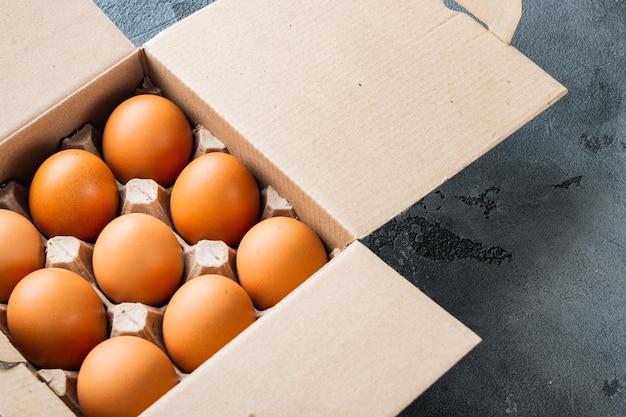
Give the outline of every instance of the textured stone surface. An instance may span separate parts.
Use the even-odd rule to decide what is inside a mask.
[[[403,412],[402,417],[483,417],[487,416],[606,417],[626,415],[626,402],[626,298],[626,108],[626,2],[618,0],[566,0],[562,1],[524,0],[524,14],[512,44],[565,85],[570,93],[547,111],[408,210],[363,241],[394,268],[484,338],[484,342]],[[95,0],[137,45],[210,1],[129,1]]]
[[[165,28],[205,6],[213,2],[214,0],[103,0],[95,0],[95,2],[135,45],[141,45],[153,37]]]

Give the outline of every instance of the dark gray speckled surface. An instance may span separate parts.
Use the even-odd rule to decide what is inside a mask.
[[[402,416],[487,417],[491,416],[604,417],[626,416],[626,195],[626,0],[525,0],[523,17],[512,44],[570,89],[566,97],[416,205],[365,239],[365,243],[389,264],[482,337],[484,342],[404,411]],[[135,44],[141,44],[172,23],[211,1],[129,1],[95,0]]]

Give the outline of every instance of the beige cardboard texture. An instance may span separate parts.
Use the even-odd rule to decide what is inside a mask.
[[[25,363],[26,361],[23,357],[13,346],[5,334],[0,330],[0,370],[11,366],[17,363]]]
[[[74,417],[75,415],[42,381],[38,380],[31,370],[27,368],[25,364],[19,364],[4,368],[0,362],[0,398],[2,417],[9,417],[39,416],[56,417]]]
[[[143,69],[140,62],[140,50],[136,51],[111,67],[104,74],[100,74],[77,90],[67,93],[67,97],[60,103],[56,103],[34,122],[28,124],[2,142],[2,152],[0,156],[0,184],[13,179],[28,184],[37,166],[58,147],[60,139],[69,136],[87,122],[102,126],[106,118],[116,105],[132,94],[143,76]]]
[[[230,345],[207,362],[146,412],[144,416],[243,416],[268,417],[315,415],[320,416],[390,416],[398,413],[479,342],[479,338],[448,314],[361,244],[355,242],[272,311],[261,318]]]
[[[151,40],[146,46],[147,52],[179,77],[225,121],[296,183],[355,238],[363,237],[398,214],[479,157],[565,94],[565,88],[520,53],[465,14],[450,10],[439,0],[419,1],[403,0],[392,5],[373,0],[316,3],[302,2],[232,0],[214,3]]]
[[[182,85],[177,77],[164,65],[146,50],[147,58],[147,65],[150,69],[151,78],[163,89],[165,95],[175,101],[192,120],[198,121],[210,129],[211,133],[227,145],[229,152],[243,160],[256,177],[264,184],[270,184],[297,209],[298,217],[313,227],[321,236],[329,249],[342,248],[354,240],[353,234],[349,232],[343,224],[333,217],[316,200],[311,197],[306,188],[297,183],[294,179],[286,175],[284,171],[250,142],[246,141],[241,135],[239,131],[216,113],[212,106],[186,85]]]
[[[0,126],[0,141],[16,131],[102,72],[134,49],[133,45],[91,0],[55,0],[42,2],[25,1],[3,2],[0,17],[0,75],[0,112],[2,116]]]

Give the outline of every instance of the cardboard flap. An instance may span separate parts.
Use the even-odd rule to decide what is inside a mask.
[[[397,414],[476,345],[480,339],[394,271],[359,242],[355,242],[267,314],[263,316],[230,344],[194,372],[146,412],[146,416],[191,415],[272,417],[306,415],[333,416],[376,416]]]
[[[75,417],[75,415],[43,382],[38,380],[31,370],[27,368],[25,364],[20,363],[13,366],[7,367],[0,366],[0,415],[4,417],[17,417],[21,416],[38,417]]]
[[[437,0],[424,1],[404,0],[393,4],[372,0],[323,2],[229,0],[212,4],[149,41],[145,48],[150,56],[162,63],[216,110],[221,117],[303,189],[357,238],[364,237],[437,187],[564,95],[566,89],[517,51],[466,14],[453,11]]]
[[[133,45],[91,0],[55,0],[42,2],[4,2],[0,16],[0,32],[2,36],[0,43],[0,113],[2,117],[0,125],[0,142],[50,108],[133,50]]]
[[[3,331],[5,329],[0,329],[0,368],[12,366],[13,364],[22,363],[26,363],[26,359],[19,353],[8,338]]]

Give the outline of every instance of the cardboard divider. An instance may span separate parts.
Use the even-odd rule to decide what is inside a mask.
[[[26,363],[25,359],[11,343],[9,339],[5,333],[6,331],[5,322],[2,320],[0,320],[0,368],[6,368],[10,367],[15,364],[20,363]],[[6,305],[1,305],[0,309],[3,315],[6,314]],[[0,319],[4,319],[7,317],[0,317]]]
[[[37,377],[48,385],[52,390],[64,403],[68,408],[78,416],[82,415],[77,399],[77,380],[78,372],[74,371],[66,371],[59,369],[42,369],[37,372]]]

